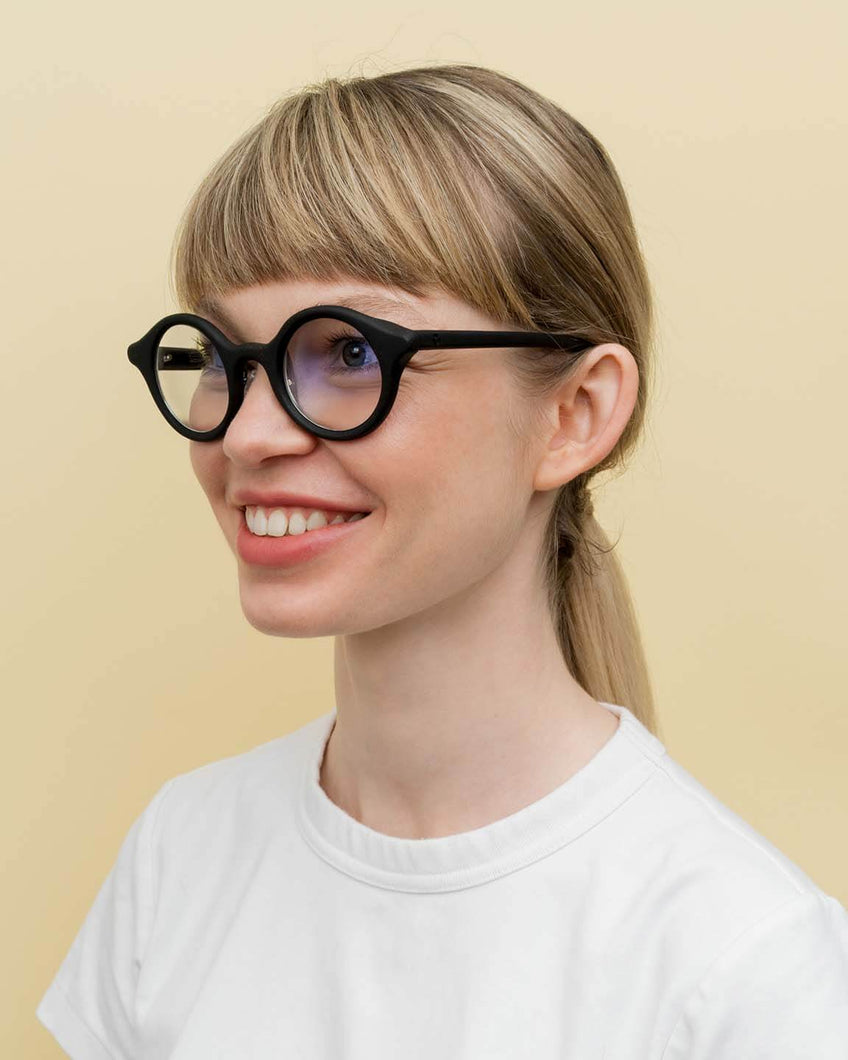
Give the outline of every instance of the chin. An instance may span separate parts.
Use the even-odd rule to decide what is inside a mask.
[[[293,595],[287,594],[284,586],[280,582],[263,587],[267,592],[260,591],[259,587],[241,587],[240,600],[243,614],[248,623],[259,632],[268,635],[295,639],[331,636],[349,631],[337,610],[323,610],[319,607],[304,608],[293,603]]]
[[[266,635],[292,639],[325,636],[330,632],[324,627],[312,627],[298,620],[298,616],[289,616],[285,619],[281,616],[265,612],[258,613],[243,607],[243,614],[250,625],[259,632]]]

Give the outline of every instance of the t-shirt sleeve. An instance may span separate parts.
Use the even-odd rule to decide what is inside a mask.
[[[137,1059],[135,1008],[137,982],[154,916],[157,884],[154,857],[157,820],[164,798],[176,778],[166,781],[130,826],[115,860],[66,955],[36,1010],[36,1016],[73,1060],[133,1060]]]
[[[804,893],[779,906],[744,932],[721,953],[688,996],[662,1056],[662,1060],[831,1060],[848,1060],[848,913],[836,898],[820,893]]]

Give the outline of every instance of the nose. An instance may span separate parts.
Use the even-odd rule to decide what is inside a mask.
[[[242,403],[224,435],[223,450],[226,456],[235,463],[244,466],[256,466],[264,460],[277,455],[307,453],[315,446],[318,439],[290,417],[274,392],[265,369],[253,361],[247,363],[247,378]]]

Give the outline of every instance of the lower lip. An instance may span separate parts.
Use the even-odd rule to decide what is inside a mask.
[[[246,563],[271,567],[289,567],[323,553],[357,533],[357,528],[367,521],[368,515],[353,522],[346,522],[304,532],[298,535],[285,535],[281,537],[253,534],[249,529],[242,511],[242,520],[237,535],[236,544],[239,555]]]

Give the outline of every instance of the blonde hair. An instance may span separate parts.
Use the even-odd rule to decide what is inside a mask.
[[[599,471],[621,465],[634,446],[644,420],[649,377],[653,309],[649,282],[625,193],[606,150],[584,126],[555,103],[502,72],[472,64],[442,64],[343,79],[329,77],[277,100],[217,161],[193,194],[178,227],[172,253],[175,293],[183,310],[197,312],[204,301],[242,286],[290,279],[351,277],[423,295],[432,287],[442,288],[515,330],[554,330],[581,335],[595,344],[614,342],[627,346],[640,370],[635,410],[613,450],[601,463],[558,489],[547,528],[542,563],[550,610],[564,659],[575,680],[596,700],[625,705],[654,733],[657,728],[650,681],[634,610],[622,568],[592,511],[589,482]],[[584,355],[537,349],[516,351],[516,380],[529,395],[542,395],[563,381]]]

